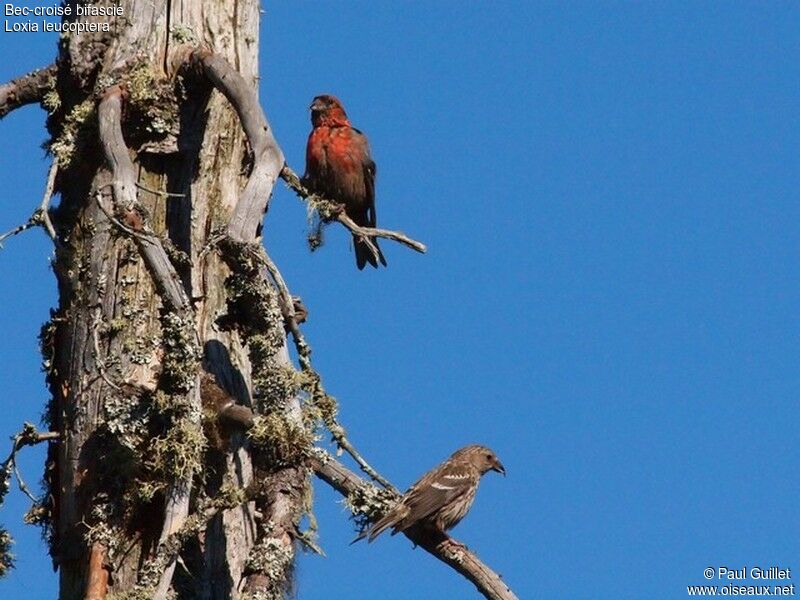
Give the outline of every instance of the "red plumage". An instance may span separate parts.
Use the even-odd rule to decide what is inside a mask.
[[[359,226],[376,227],[375,196],[375,182],[376,168],[371,156],[369,144],[365,135],[351,125],[340,101],[330,94],[315,97],[310,107],[313,128],[308,139],[306,157],[306,171],[303,183],[314,193],[344,205],[346,214]],[[354,235],[354,246],[358,268],[363,269],[367,262],[377,269],[378,263],[367,245]],[[379,262],[386,267],[386,261],[375,240]]]

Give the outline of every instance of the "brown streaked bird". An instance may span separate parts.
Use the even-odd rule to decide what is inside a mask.
[[[313,128],[308,139],[306,157],[306,171],[302,181],[312,192],[344,205],[346,214],[359,226],[376,227],[375,194],[376,165],[372,159],[368,140],[362,132],[352,126],[340,101],[332,95],[321,95],[315,97],[310,107]],[[356,236],[353,236],[357,265],[360,270],[368,263],[377,268],[379,263],[366,244]],[[386,261],[374,238],[379,262],[386,267]]]
[[[392,528],[392,535],[418,525],[443,533],[455,526],[467,513],[471,507],[482,475],[491,470],[496,471],[505,475],[505,469],[492,450],[482,445],[471,445],[460,449],[444,462],[426,474],[407,491],[393,508],[370,528],[357,537],[355,542],[367,536],[370,543],[387,528]]]

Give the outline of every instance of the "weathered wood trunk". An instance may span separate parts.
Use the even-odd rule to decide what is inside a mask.
[[[60,572],[60,598],[150,597],[159,576],[146,572],[159,544],[186,521],[179,513],[171,527],[164,527],[166,504],[185,500],[194,514],[200,498],[213,498],[225,485],[245,490],[255,476],[246,435],[204,421],[205,433],[200,429],[198,367],[214,375],[221,387],[243,405],[254,404],[251,355],[246,332],[230,325],[231,270],[217,251],[202,252],[212,234],[226,225],[253,163],[239,119],[226,99],[201,78],[181,70],[181,47],[205,47],[228,61],[254,88],[258,78],[259,1],[255,0],[209,3],[179,0],[125,0],[122,17],[70,17],[69,22],[108,23],[110,31],[72,33],[61,38],[55,94],[45,100],[52,112],[48,124],[59,169],[57,187],[62,199],[53,216],[61,240],[54,260],[61,301],[42,337],[53,398],[49,417],[63,439],[50,450],[47,475],[50,484],[52,553]],[[180,597],[218,599],[237,597],[241,593],[279,595],[291,569],[294,539],[284,534],[278,573],[250,555],[269,527],[255,522],[256,513],[270,525],[270,507],[276,493],[292,496],[297,506],[305,474],[298,469],[271,470],[273,488],[218,513],[207,526],[184,543],[181,565],[166,582]],[[124,90],[122,131],[137,171],[138,207],[112,217],[113,173],[98,138],[98,101],[112,85]],[[135,236],[143,225],[170,242],[164,245],[192,309],[191,319],[164,301]],[[286,355],[280,314],[273,310],[266,322],[271,343],[259,377],[285,376]],[[91,5],[70,0],[73,15],[79,6],[114,7],[102,0]],[[294,388],[287,384],[271,394],[287,398]],[[296,514],[280,517],[296,521]]]

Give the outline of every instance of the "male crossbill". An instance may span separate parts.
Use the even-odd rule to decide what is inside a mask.
[[[368,227],[376,227],[375,196],[375,183],[376,167],[371,155],[368,140],[362,132],[352,126],[340,101],[330,94],[315,97],[310,107],[313,128],[308,139],[306,157],[306,171],[303,179],[305,184],[312,192],[343,205],[346,213],[356,224]],[[358,269],[363,269],[367,262],[377,268],[378,262],[364,241],[354,235],[354,247]],[[386,266],[386,260],[377,245],[377,241],[373,239],[380,263]]]

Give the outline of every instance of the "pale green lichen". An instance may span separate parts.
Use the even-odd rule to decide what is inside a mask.
[[[149,457],[146,464],[155,473],[162,476],[168,481],[182,481],[201,473],[203,468],[203,453],[206,447],[206,439],[201,429],[188,418],[183,418],[176,421],[163,436],[155,438],[150,442]]]
[[[201,357],[197,346],[194,322],[190,316],[181,316],[174,312],[166,309],[161,309],[162,345],[164,352],[161,375],[162,383],[169,392],[185,393],[192,389],[196,379],[198,363]]]
[[[279,539],[266,537],[253,547],[249,555],[247,563],[247,568],[252,571],[263,573],[268,576],[271,581],[281,581],[288,565],[291,563],[294,554],[291,545],[287,545]]]
[[[283,344],[283,319],[276,293],[257,272],[247,271],[232,274],[226,279],[225,286],[228,293],[228,305],[229,317],[234,320],[237,326],[246,335],[267,335],[270,339],[269,345],[277,349]]]
[[[106,597],[106,600],[152,600],[155,589],[155,584],[151,587],[142,587],[127,591],[113,592]]]
[[[288,466],[297,464],[310,455],[315,438],[307,429],[289,420],[286,416],[276,413],[265,415],[259,415],[255,417],[253,427],[249,429],[247,434],[252,443],[270,459],[270,464],[274,466]]]
[[[150,411],[149,402],[138,394],[119,394],[109,396],[104,405],[105,417],[105,426],[119,444],[132,451],[136,450],[147,440],[148,426],[150,419]]]
[[[254,335],[249,338],[249,354],[252,366],[253,394],[259,412],[266,413],[276,411],[285,411],[287,400],[294,397],[301,391],[301,379],[293,368],[288,367],[278,360],[277,351],[269,336]]]
[[[85,139],[89,137],[92,127],[96,125],[96,104],[94,98],[90,97],[73,107],[65,118],[58,136],[50,142],[48,150],[53,154],[62,169],[66,169],[71,165],[77,154],[77,149]]]
[[[294,552],[294,545],[281,537],[274,537],[273,532],[275,525],[269,521],[260,527],[261,533],[259,540],[250,551],[245,568],[245,573],[259,573],[266,577],[268,583],[265,587],[260,585],[258,590],[249,593],[242,596],[248,600],[279,600],[283,598],[291,579],[291,572],[293,568]]]
[[[5,577],[14,566],[14,557],[10,550],[13,543],[13,539],[9,533],[5,528],[0,527],[0,578]]]
[[[177,133],[179,122],[178,104],[173,83],[169,79],[162,78],[155,73],[150,62],[144,61],[133,67],[127,75],[125,81],[129,105],[134,115],[132,119],[133,123],[139,122],[143,125],[142,129],[148,133],[163,136]]]
[[[13,544],[13,539],[5,528],[0,527],[0,578],[7,575],[14,565],[14,558],[11,552],[11,547]],[[6,495],[10,489],[10,484],[12,473],[11,465],[5,465],[0,472],[0,506],[2,506]]]
[[[52,115],[59,109],[61,105],[61,101],[60,97],[58,93],[55,89],[51,89],[45,93],[42,99],[42,105],[48,113]]]
[[[23,517],[23,521],[27,524],[34,525],[45,525],[49,524],[52,516],[50,509],[47,505],[40,503],[34,503],[25,514]]]
[[[192,28],[184,25],[170,27],[170,33],[173,40],[179,43],[195,44],[198,42],[198,38]]]
[[[346,497],[343,502],[351,512],[358,529],[363,532],[373,521],[385,514],[397,501],[395,494],[390,491],[365,482]]]
[[[126,492],[124,499],[124,503],[128,512],[138,506],[149,504],[155,499],[156,495],[162,493],[166,488],[166,482],[162,481],[157,481],[136,479]]]

